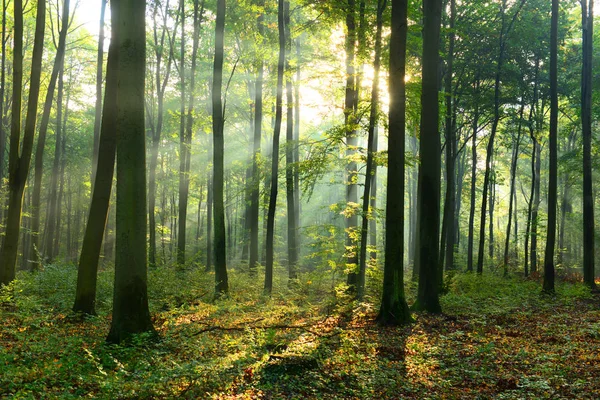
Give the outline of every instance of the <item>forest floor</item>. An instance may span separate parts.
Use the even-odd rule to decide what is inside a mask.
[[[300,399],[600,399],[600,297],[578,284],[560,282],[555,296],[540,295],[540,282],[518,278],[504,279],[491,274],[482,277],[460,274],[453,277],[442,300],[444,315],[414,314],[415,322],[407,327],[383,328],[373,323],[379,292],[371,292],[364,303],[348,306],[347,299],[328,280],[305,276],[294,290],[282,289],[269,298],[260,295],[256,283],[244,274],[231,272],[231,297],[212,302],[212,276],[197,269],[183,272],[168,268],[151,270],[149,294],[154,323],[160,340],[138,337],[127,347],[108,345],[103,342],[110,326],[111,270],[99,274],[98,317],[82,318],[69,312],[76,279],[75,266],[51,266],[36,274],[22,273],[11,291],[0,292],[0,397],[27,398],[88,398]],[[275,286],[285,287],[282,274]],[[409,282],[409,297],[415,291]]]

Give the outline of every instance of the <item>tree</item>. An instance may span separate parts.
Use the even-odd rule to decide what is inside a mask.
[[[94,315],[96,312],[95,308],[98,265],[101,251],[102,241],[107,223],[112,189],[117,145],[117,109],[119,57],[120,51],[118,43],[120,39],[117,35],[119,29],[111,29],[111,38],[107,64],[105,92],[102,113],[102,117],[100,135],[98,139],[98,164],[94,178],[90,209],[83,239],[82,249],[79,259],[76,292],[73,311]],[[111,10],[117,12],[117,5],[114,1],[111,5]]]
[[[550,57],[550,123],[549,146],[550,155],[549,170],[548,201],[548,216],[545,254],[544,265],[544,272],[543,291],[549,293],[553,293],[555,289],[555,273],[554,262],[556,234],[557,192],[557,163],[558,109],[558,81],[557,77],[558,73],[557,61],[558,43],[558,15],[559,11],[558,0],[552,0],[551,36]]]
[[[36,256],[36,252],[41,255],[43,250],[39,248],[40,211],[42,179],[43,171],[43,156],[51,110],[54,99],[54,94],[59,73],[64,69],[64,59],[66,47],[66,42],[67,32],[69,28],[69,12],[70,0],[65,0],[63,6],[57,50],[51,75],[46,95],[42,117],[40,122],[40,126],[36,151],[34,169],[34,183],[31,212],[32,212],[31,229],[31,244],[30,255],[36,258],[31,264],[30,269],[36,269],[41,264],[43,258],[38,260]],[[58,124],[57,135],[57,149],[60,149],[60,124]],[[54,232],[52,228],[46,235],[54,239]],[[52,248],[46,247],[44,253],[52,253]],[[57,182],[53,182],[55,189]],[[53,218],[54,214],[48,213]],[[54,228],[54,224],[51,224],[50,227]]]
[[[494,98],[494,114],[491,131],[488,141],[486,156],[486,165],[484,179],[482,201],[480,223],[480,232],[477,265],[477,273],[481,274],[483,270],[485,235],[486,211],[487,208],[488,194],[491,184],[492,159],[495,147],[494,142],[501,116],[500,110],[501,100],[501,88],[503,67],[505,62],[507,38],[519,13],[526,0],[522,0],[514,7],[517,7],[509,23],[506,22],[506,18],[507,0],[502,0],[502,4],[500,12],[501,24],[500,30],[498,54],[495,71]]]
[[[405,133],[406,111],[406,86],[405,82],[406,68],[407,14],[408,0],[392,0],[391,5],[392,10],[389,71],[390,100],[388,147],[389,156],[388,165],[388,188],[386,202],[386,218],[388,222],[385,234],[385,250],[384,273],[382,300],[377,320],[381,325],[398,325],[407,323],[411,320],[410,313],[404,295],[404,198],[405,176]]]
[[[374,166],[375,131],[378,117],[379,103],[379,82],[381,62],[382,33],[383,21],[383,14],[386,4],[386,0],[378,0],[377,7],[377,14],[375,44],[374,65],[374,74],[371,98],[371,105],[368,130],[367,159],[363,197],[362,212],[362,218],[359,255],[359,268],[357,290],[357,296],[361,301],[364,295],[367,260],[367,248],[370,213],[372,179]]]
[[[286,45],[286,55],[285,68],[288,72],[286,79],[286,95],[287,99],[286,104],[287,108],[286,127],[286,193],[288,232],[288,274],[290,283],[297,278],[298,247],[297,238],[297,225],[296,212],[297,208],[294,179],[294,168],[295,170],[294,153],[296,145],[294,134],[294,107],[293,90],[290,66],[291,48],[290,17],[289,2],[284,2],[284,21]],[[300,101],[297,97],[295,101]]]
[[[419,278],[418,295],[414,308],[418,310],[424,310],[434,313],[440,312],[438,276],[439,260],[440,200],[441,162],[440,157],[441,149],[439,127],[438,81],[439,55],[439,42],[441,19],[441,0],[424,0],[423,7],[424,12],[422,74],[420,159],[419,176],[418,209],[418,217],[419,265]]]
[[[259,197],[260,193],[259,164],[259,159],[261,151],[261,142],[263,111],[263,98],[264,62],[261,57],[257,62],[258,66],[255,84],[254,113],[253,140],[253,148],[251,174],[250,210],[249,212],[250,224],[249,267],[251,274],[255,274],[259,258]],[[257,29],[261,42],[264,35],[264,14],[261,12],[257,18]]]
[[[268,207],[266,241],[266,268],[264,290],[265,294],[270,295],[272,291],[273,279],[274,249],[274,240],[275,216],[278,187],[279,145],[282,121],[283,105],[283,84],[285,61],[285,23],[284,12],[285,4],[284,0],[278,0],[278,34],[279,52],[277,68],[277,90],[275,110],[275,121],[272,145],[272,160],[270,186],[270,194]]]
[[[583,250],[584,255],[583,265],[584,283],[594,289],[595,285],[595,271],[594,248],[595,244],[594,211],[594,202],[592,180],[592,160],[591,153],[592,131],[592,116],[591,112],[592,102],[592,74],[593,40],[593,26],[594,22],[593,13],[593,0],[582,0],[583,56],[582,80],[581,84],[582,92],[582,107],[581,112],[583,140]]]
[[[214,222],[214,251],[215,273],[215,289],[216,295],[226,294],[228,290],[228,278],[227,273],[225,215],[224,202],[224,114],[222,98],[223,65],[224,53],[224,36],[226,5],[225,0],[217,0],[217,13],[215,33],[215,51],[213,71],[212,101],[213,109],[213,182]]]
[[[145,21],[146,3],[133,0],[112,0],[111,7],[112,29],[117,30],[113,38],[116,48],[118,61],[115,66],[117,78],[115,126],[116,130],[117,158],[116,246],[115,273],[112,322],[107,341],[113,343],[121,343],[134,334],[149,332],[154,332],[148,307],[147,284],[147,250],[145,133],[144,97],[145,93],[145,74],[139,71],[145,71],[146,54]]]
[[[21,116],[23,68],[23,5],[21,0],[15,0],[13,5],[14,9],[13,80],[12,113],[9,155],[9,194],[8,211],[5,224],[5,236],[0,253],[0,285],[6,285],[15,279],[16,269],[16,263],[25,185],[29,172],[36,126],[38,99],[39,99],[43,52],[46,8],[46,0],[37,1],[36,23],[27,109],[22,145],[21,142]]]
[[[355,292],[358,281],[358,257],[356,245],[355,231],[358,224],[358,218],[356,207],[358,203],[357,171],[358,167],[353,157],[356,152],[357,140],[356,133],[358,105],[358,89],[355,62],[355,54],[357,29],[356,24],[356,0],[347,0],[346,9],[346,35],[345,39],[346,69],[346,82],[344,108],[344,126],[346,141],[346,155],[347,159],[346,174],[347,178],[346,185],[346,240],[347,266],[351,271],[348,275],[347,282],[351,291]]]

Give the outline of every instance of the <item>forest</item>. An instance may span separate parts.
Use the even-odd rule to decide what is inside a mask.
[[[600,32],[590,0],[1,0],[0,65],[0,398],[207,399],[600,399],[600,269],[594,261],[600,253],[595,211],[600,153]]]

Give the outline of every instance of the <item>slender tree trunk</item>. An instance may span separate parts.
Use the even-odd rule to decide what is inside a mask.
[[[533,196],[533,201],[531,229],[531,272],[536,273],[538,269],[537,264],[538,259],[537,252],[538,215],[539,207],[541,201],[540,192],[541,164],[541,145],[536,140],[535,145],[535,153],[536,151],[534,171],[535,178],[533,182],[534,189]]]
[[[261,58],[258,62],[258,70],[255,84],[254,115],[253,148],[252,168],[251,177],[251,202],[249,215],[250,221],[249,271],[251,276],[255,276],[257,271],[257,266],[259,262],[259,223],[260,189],[260,174],[259,165],[261,150],[262,120],[263,118],[263,91],[264,69],[264,62]],[[264,14],[261,13],[257,19],[257,29],[260,36],[264,37]]]
[[[477,133],[479,129],[479,103],[478,98],[480,87],[480,81],[477,77],[475,85],[475,106],[472,127],[472,142],[471,149],[472,153],[471,160],[471,177],[470,200],[468,231],[467,258],[467,272],[473,272],[474,238],[474,228],[476,199],[477,160]]]
[[[96,170],[98,163],[99,146],[102,112],[102,97],[103,75],[104,52],[105,30],[105,13],[108,0],[101,0],[98,47],[96,71],[96,93],[95,108],[94,131],[93,151],[92,162],[92,174],[91,179],[92,185],[95,181]]]
[[[554,264],[556,233],[557,193],[557,180],[558,162],[557,151],[558,129],[558,66],[557,62],[558,44],[558,34],[559,0],[552,0],[552,6],[550,52],[550,102],[551,100],[550,119],[549,150],[550,154],[549,175],[548,198],[548,216],[544,268],[544,275],[543,288],[544,292],[554,293],[555,288],[555,268]]]
[[[525,104],[524,99],[522,102],[519,114],[518,131],[516,141],[514,141],[512,159],[511,158],[510,181],[510,189],[509,202],[508,219],[505,242],[503,262],[504,276],[508,275],[509,250],[513,211],[513,201],[515,198],[515,185],[518,159],[520,152],[520,147],[523,116]],[[516,233],[515,235],[515,241],[516,239]]]
[[[357,299],[362,300],[364,296],[367,264],[367,249],[369,220],[372,216],[369,209],[371,197],[372,174],[374,163],[374,152],[375,130],[377,119],[379,103],[379,76],[380,74],[382,38],[383,15],[385,4],[385,0],[378,0],[375,45],[374,74],[371,98],[371,103],[368,132],[367,160],[362,209],[362,219],[360,240],[359,261],[359,270],[357,290]]]
[[[214,139],[213,164],[214,176],[213,180],[214,190],[214,227],[215,285],[215,292],[217,296],[228,292],[228,284],[226,250],[225,214],[223,189],[224,183],[224,111],[222,99],[222,90],[223,70],[225,21],[226,5],[225,0],[217,0],[217,9],[215,39],[214,73],[212,94],[213,114],[213,135]]]
[[[5,172],[5,170],[6,135],[4,121],[4,98],[6,90],[6,27],[7,7],[6,0],[2,0],[2,18],[1,47],[0,76],[0,190],[2,189]],[[0,209],[0,221],[3,221],[4,214],[1,206]]]
[[[149,266],[156,266],[156,194],[157,190],[156,175],[156,170],[158,161],[159,149],[162,134],[164,114],[164,97],[167,84],[169,80],[173,58],[173,51],[169,51],[165,72],[162,76],[162,65],[164,54],[165,39],[167,30],[169,5],[169,0],[167,0],[163,12],[163,18],[160,33],[157,27],[156,17],[158,10],[156,4],[153,13],[153,21],[154,52],[156,63],[155,77],[156,95],[157,101],[156,120],[155,124],[150,124],[152,135],[152,139],[150,151],[150,156],[148,180],[149,242]],[[179,23],[179,16],[177,16],[174,29],[175,32]],[[173,47],[173,41],[169,40],[169,46]]]
[[[6,221],[5,236],[0,253],[0,285],[9,283],[14,280],[19,238],[25,184],[28,177],[36,125],[43,53],[46,7],[46,0],[38,0],[35,32],[26,120],[22,144],[20,143],[22,90],[23,66],[22,60],[23,50],[23,9],[21,0],[14,0],[13,77],[13,97],[11,130],[9,156],[9,190],[8,213]]]
[[[286,59],[285,63],[288,74],[286,78],[286,93],[287,99],[286,104],[287,108],[286,127],[286,191],[288,234],[288,266],[289,284],[297,278],[298,247],[297,244],[296,208],[297,210],[294,182],[294,149],[295,145],[294,134],[294,118],[293,87],[290,72],[291,37],[290,28],[290,6],[289,1],[284,1],[284,20],[286,47]]]
[[[515,6],[517,9],[508,27],[506,25],[505,11],[506,13],[507,0],[502,0],[501,18],[502,20],[499,42],[499,50],[495,74],[494,115],[490,136],[488,141],[486,159],[486,166],[484,178],[482,201],[480,224],[480,232],[477,265],[477,273],[482,274],[483,270],[485,235],[485,230],[488,190],[490,186],[492,165],[492,158],[494,150],[494,142],[500,118],[501,80],[505,54],[505,49],[507,38],[515,21],[526,0],[522,0],[519,4]]]
[[[101,128],[99,143],[99,156],[89,214],[85,231],[78,267],[77,286],[73,311],[89,314],[95,314],[97,273],[103,238],[108,220],[116,154],[117,94],[119,55],[117,29],[112,29],[111,34],[111,42],[108,54],[105,95],[103,104]],[[111,10],[116,10],[117,4],[111,4]],[[75,237],[80,236],[78,227],[75,231]],[[105,250],[108,244],[105,239]]]
[[[356,151],[357,139],[356,135],[358,94],[357,87],[357,77],[355,65],[356,31],[356,0],[347,0],[346,23],[347,34],[345,40],[346,66],[346,86],[344,112],[345,117],[346,145],[346,156],[348,160],[346,170],[347,179],[346,186],[346,241],[347,263],[352,272],[348,274],[347,282],[351,291],[356,291],[356,286],[358,282],[358,258],[355,235],[358,223],[357,210],[355,206],[358,202],[357,173],[357,163],[352,159]]]
[[[63,79],[64,71],[60,70],[58,79],[57,102],[56,125],[56,139],[54,159],[50,186],[51,190],[48,211],[47,210],[46,241],[44,245],[45,258],[49,263],[54,256],[53,247],[54,236],[58,236],[58,232],[55,232],[56,228],[58,196],[59,175],[60,171],[63,136],[64,134],[62,120],[62,107],[64,88],[64,83]],[[41,183],[41,172],[40,174],[40,185]],[[39,166],[41,171],[43,166]],[[39,214],[38,216],[38,226],[39,224]],[[45,260],[39,260],[40,263]],[[38,206],[39,208],[39,199]],[[37,165],[37,157],[36,162]]]
[[[285,60],[285,35],[284,0],[278,0],[278,27],[279,53],[277,71],[277,90],[275,112],[275,122],[272,146],[272,156],[270,195],[269,200],[267,220],[266,245],[266,269],[264,290],[265,294],[270,295],[272,291],[273,279],[274,247],[274,231],[276,204],[278,188],[279,146],[280,135],[282,120],[283,84]]]
[[[582,108],[581,112],[582,118],[583,148],[583,171],[584,175],[583,184],[583,265],[584,283],[591,288],[595,288],[595,262],[594,258],[595,250],[594,205],[591,147],[592,137],[592,110],[593,42],[593,27],[594,23],[593,0],[582,0],[583,54],[582,87]]]

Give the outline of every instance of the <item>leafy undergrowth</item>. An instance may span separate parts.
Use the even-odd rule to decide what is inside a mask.
[[[98,317],[82,318],[69,312],[75,280],[74,267],[52,266],[35,275],[25,274],[7,291],[0,293],[0,395],[18,398],[170,398],[263,399],[295,398],[334,399],[421,398],[442,399],[600,398],[600,298],[580,285],[560,283],[555,297],[541,296],[539,282],[490,276],[455,275],[447,293],[442,299],[443,315],[416,314],[414,325],[396,328],[381,328],[373,323],[376,306],[367,302],[350,310],[329,283],[303,278],[294,290],[282,289],[269,298],[259,295],[256,280],[232,271],[230,298],[212,302],[212,276],[197,269],[183,272],[168,268],[150,271],[149,288],[154,324],[162,339],[157,342],[138,336],[127,348],[103,343],[110,324],[111,270],[99,274]],[[285,287],[282,270],[276,287]]]

